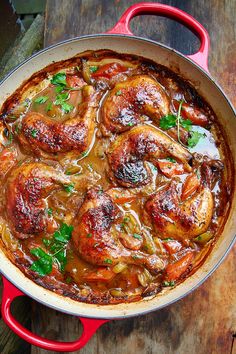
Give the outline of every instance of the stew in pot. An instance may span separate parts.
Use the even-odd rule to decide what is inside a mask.
[[[67,60],[52,64],[32,76],[4,103],[1,112],[0,130],[1,156],[0,162],[1,198],[0,218],[1,246],[14,264],[36,283],[59,294],[84,302],[103,304],[137,301],[145,297],[155,295],[167,287],[174,287],[195,271],[202,263],[211,250],[224,225],[228,214],[232,186],[230,165],[231,159],[222,127],[211,108],[191,84],[167,68],[138,56],[120,54],[106,50],[85,52]]]

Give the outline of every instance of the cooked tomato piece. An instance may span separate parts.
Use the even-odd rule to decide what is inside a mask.
[[[192,252],[190,252],[176,262],[168,265],[166,269],[166,280],[169,281],[173,281],[178,280],[183,273],[187,270],[192,261],[194,256]]]
[[[118,63],[108,63],[110,64],[106,64],[100,67],[99,67],[97,71],[91,74],[92,77],[95,78],[103,77],[104,78],[110,79],[111,77],[123,72],[127,71],[127,67],[124,66]]]
[[[191,120],[193,124],[205,127],[209,122],[207,116],[199,109],[195,107],[194,107],[188,103],[183,103],[182,106],[181,115],[183,119],[187,119]],[[180,103],[179,101],[175,100],[174,99],[173,103],[176,110],[178,110]]]
[[[171,177],[174,175],[179,175],[185,173],[183,164],[180,164],[176,162],[167,161],[161,160],[163,161],[158,161],[158,166],[162,173],[167,177]]]
[[[181,243],[175,240],[163,240],[162,245],[163,243],[164,248],[167,250],[169,254],[173,254],[180,250],[182,247]]]
[[[197,173],[193,173],[188,176],[185,181],[182,190],[182,194],[181,199],[184,200],[185,200],[190,196],[197,190],[200,185],[200,181],[196,174]]]

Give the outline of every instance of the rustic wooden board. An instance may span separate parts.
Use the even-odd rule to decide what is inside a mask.
[[[177,303],[157,312],[132,319],[111,322],[105,325],[98,331],[85,348],[80,351],[81,354],[96,353],[103,354],[137,353],[135,354],[148,353],[169,354],[173,353],[184,354],[188,353],[197,354],[222,354],[235,353],[233,341],[236,330],[236,305],[235,300],[236,278],[235,254],[236,248],[234,248],[216,272],[200,287],[196,291]],[[209,67],[211,72],[232,100],[236,105],[235,88],[236,58],[235,28],[234,17],[236,4],[234,0],[191,0],[187,1],[173,0],[160,2],[178,7],[191,14],[203,24],[209,32],[211,39],[211,49]],[[86,34],[103,32],[114,25],[124,10],[136,1],[124,0],[72,0],[68,1],[54,0],[48,0],[46,11],[45,46],[52,44],[64,39]],[[190,32],[174,22],[169,20],[152,16],[143,16],[133,19],[131,26],[133,32],[138,35],[154,39],[177,49],[184,53],[193,53],[199,42]],[[81,330],[78,318],[59,313],[33,302],[32,307],[32,326],[34,331],[44,336],[59,340],[73,340],[77,338]],[[31,354],[44,354],[50,352],[32,346]]]

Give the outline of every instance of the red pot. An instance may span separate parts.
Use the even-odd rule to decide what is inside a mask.
[[[236,125],[235,114],[232,106],[222,91],[209,75],[207,66],[209,43],[209,36],[204,27],[191,16],[181,10],[166,5],[155,3],[141,3],[132,6],[124,13],[114,28],[104,34],[81,37],[65,41],[42,51],[27,60],[9,74],[1,84],[2,102],[26,79],[35,72],[41,69],[53,61],[63,60],[87,49],[112,49],[116,51],[144,56],[179,72],[193,83],[200,93],[212,107],[224,127],[230,149],[233,157],[235,167],[236,146],[234,140],[236,133]],[[233,214],[236,208],[236,199],[234,194],[229,216],[222,233],[204,264],[190,277],[177,287],[153,298],[136,303],[101,306],[76,302],[70,299],[62,297],[39,286],[24,276],[15,265],[11,263],[4,253],[0,249],[0,265],[4,286],[1,311],[4,321],[19,336],[32,344],[48,350],[53,350],[58,352],[75,351],[83,347],[99,327],[110,319],[119,319],[142,314],[162,308],[180,299],[201,284],[219,265],[233,244],[236,229],[233,220]],[[42,338],[32,333],[23,327],[15,320],[10,311],[11,302],[17,297],[25,294],[46,305],[63,312],[79,316],[84,328],[82,336],[76,341],[63,343]],[[134,36],[128,27],[131,19],[140,14],[153,14],[171,18],[183,24],[199,37],[201,44],[197,53],[186,57],[174,50],[152,41]]]

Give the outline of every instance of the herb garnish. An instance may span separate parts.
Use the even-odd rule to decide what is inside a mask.
[[[90,73],[94,73],[98,70],[98,66],[90,66],[89,69]]]
[[[68,92],[64,92],[66,93],[60,93],[56,96],[55,105],[60,105],[62,110],[66,113],[70,113],[73,110],[74,106],[65,102],[66,101],[70,98],[70,96]]]
[[[74,184],[72,183],[68,185],[65,185],[63,186],[65,191],[68,193],[72,193],[74,190]]]
[[[111,259],[106,259],[105,258],[104,263],[111,264],[113,263]]]
[[[163,130],[167,130],[173,127],[177,126],[177,130],[178,140],[183,146],[192,148],[192,147],[196,146],[200,139],[204,137],[206,135],[203,133],[198,132],[192,130],[192,121],[188,119],[184,119],[181,117],[181,113],[183,101],[180,101],[179,105],[178,110],[177,116],[171,114],[163,117],[160,120],[160,126]],[[181,141],[180,136],[180,126],[181,126],[185,129],[190,132],[190,138],[188,139],[187,146]]]
[[[41,104],[45,103],[48,99],[48,96],[41,96],[37,97],[34,101],[36,103]]]
[[[39,130],[33,129],[32,128],[31,135],[34,139],[35,138],[37,137],[38,131]]]
[[[175,159],[171,157],[168,157],[165,159],[173,163],[176,163],[176,160]]]
[[[45,238],[42,240],[47,249],[48,249],[49,253],[47,253],[40,247],[32,249],[30,251],[38,260],[34,261],[30,268],[32,270],[39,274],[40,276],[44,276],[51,273],[52,269],[52,265],[56,262],[59,266],[61,272],[64,272],[67,260],[66,255],[66,249],[68,242],[71,238],[72,233],[73,229],[73,226],[63,223],[59,230],[55,231],[52,239]]]
[[[53,211],[52,208],[48,208],[46,209],[45,210],[45,211],[48,216],[52,216]]]
[[[121,95],[123,93],[121,92],[123,91],[119,90],[114,94],[117,96]]]
[[[169,286],[173,287],[175,285],[175,281],[165,281],[161,284],[165,287],[169,287]]]
[[[200,139],[205,137],[206,135],[203,133],[201,133],[197,131],[191,131],[191,135],[189,139],[188,140],[188,146],[191,148],[195,146],[196,146]]]
[[[46,112],[53,110],[52,109],[52,104],[54,103],[50,102],[49,102],[46,107]]]
[[[175,115],[170,114],[165,116],[160,119],[160,128],[166,130],[170,129],[171,128],[176,126],[176,122],[177,118]]]
[[[142,240],[142,239],[141,235],[137,234],[136,232],[135,234],[134,232],[133,237],[137,239]]]
[[[52,265],[53,261],[52,256],[46,253],[39,247],[40,248],[35,248],[30,250],[30,253],[36,257],[37,258],[39,258],[35,261],[34,261],[30,268],[32,270],[36,272],[41,276],[44,276],[52,272]]]

